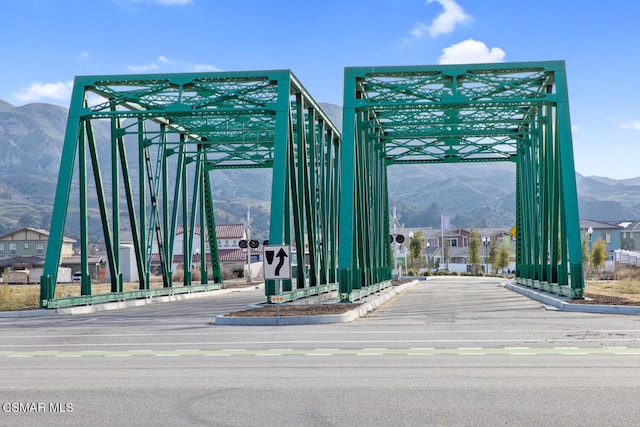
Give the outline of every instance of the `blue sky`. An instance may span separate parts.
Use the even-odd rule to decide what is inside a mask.
[[[0,70],[0,98],[17,106],[32,102],[45,102],[68,106],[72,80],[77,75],[291,69],[317,101],[341,104],[344,66],[421,65],[448,63],[566,60],[567,67],[576,168],[581,174],[623,178],[640,177],[640,77],[638,73],[640,57],[640,3],[636,0],[396,0],[325,0],[321,2],[294,0],[19,0],[3,2],[0,35],[3,42]]]

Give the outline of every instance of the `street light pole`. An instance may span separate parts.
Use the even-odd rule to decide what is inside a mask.
[[[243,221],[246,230],[247,240],[247,283],[252,283],[251,268],[251,247],[250,243],[251,241],[251,232],[252,228],[251,224],[253,220],[250,215],[250,207],[247,207],[247,217],[246,221]]]
[[[589,271],[591,274],[592,266],[591,256],[592,248],[592,240],[593,228],[591,227],[589,227],[587,231],[587,232],[589,236],[588,259],[588,263]]]
[[[485,274],[488,274],[488,270],[487,253],[487,249],[490,242],[490,237],[488,236],[482,236],[481,240],[485,249],[484,264],[485,268]]]

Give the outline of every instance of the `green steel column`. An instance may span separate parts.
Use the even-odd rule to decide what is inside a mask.
[[[120,264],[120,210],[119,187],[118,145],[118,141],[121,137],[119,119],[112,117],[111,122],[111,171],[112,175],[111,182],[112,186],[111,190],[112,200],[112,228],[113,234],[112,238],[113,244],[113,253],[115,269],[115,277],[111,276],[111,292],[123,292],[123,281]],[[112,110],[115,108],[112,105]]]
[[[341,169],[342,171],[341,149],[341,145],[336,137],[334,144],[331,171],[332,179],[330,184],[331,198],[331,209],[332,215],[330,227],[331,267],[330,271],[331,275],[330,281],[333,283],[338,282],[340,277],[338,260],[339,252],[339,222],[341,215],[339,210],[341,201],[340,196],[342,190]]]
[[[71,188],[73,179],[74,165],[78,144],[78,136],[81,124],[81,117],[85,112],[84,104],[85,88],[80,79],[76,78],[73,87],[63,146],[54,202],[50,233],[48,239],[40,291],[40,306],[44,307],[45,301],[54,299],[66,221]]]
[[[578,202],[572,141],[566,73],[564,66],[556,72],[556,81],[558,98],[556,123],[560,148],[560,157],[564,200],[563,204],[567,231],[567,243],[569,254],[569,265],[571,277],[571,297],[576,298],[584,298],[584,282],[580,233]]]
[[[208,275],[206,257],[206,246],[205,237],[211,238],[211,236],[206,225],[205,204],[205,190],[204,186],[205,182],[204,177],[207,172],[206,169],[206,155],[200,143],[198,149],[199,174],[195,178],[199,180],[199,191],[198,195],[199,201],[199,211],[200,237],[200,268],[201,284],[204,285],[208,284]],[[194,192],[194,198],[196,195]]]
[[[518,149],[519,154],[516,163],[516,210],[515,208],[516,219],[515,223],[516,229],[516,257],[515,276],[518,278],[524,278],[524,250],[522,241],[523,239],[523,229],[524,225],[523,212],[522,178],[522,157],[524,149],[520,143]]]
[[[208,167],[205,167],[203,171],[204,202],[206,211],[206,222],[209,239],[209,246],[210,260],[212,271],[212,278],[214,282],[222,284],[223,280],[220,263],[217,241],[217,236],[215,224],[215,216],[213,203],[213,199]]]
[[[180,154],[182,158],[181,163],[183,164],[180,176],[176,178],[180,180],[182,216],[183,236],[183,262],[184,278],[183,285],[187,286],[191,286],[191,276],[192,248],[190,244],[193,240],[193,236],[194,230],[189,228],[188,203],[188,181],[186,152],[184,141],[181,141]],[[174,203],[179,199],[175,198]],[[173,233],[177,232],[174,229]]]
[[[98,202],[106,251],[111,281],[111,292],[117,292],[116,282],[119,271],[119,267],[116,262],[117,260],[114,253],[117,248],[114,248],[111,230],[108,219],[107,201],[106,200],[100,164],[98,156],[97,148],[92,126],[90,121],[86,121],[86,129],[87,140],[91,161],[96,189],[96,194]]]
[[[128,215],[131,230],[138,277],[138,289],[142,290],[145,289],[146,264],[143,261],[142,249],[138,229],[139,231],[138,218],[137,220],[132,183],[130,177],[128,160],[123,139],[119,137],[118,142],[119,153],[122,170],[123,183],[125,191]]]
[[[166,267],[165,271],[166,275],[164,282],[164,287],[172,287],[173,263],[173,247],[175,239],[175,226],[173,221],[174,215],[171,221],[171,231],[170,228],[169,209],[168,200],[169,187],[168,170],[168,149],[166,146],[166,136],[165,127],[161,125],[162,144],[159,148],[161,151],[162,198],[162,230],[164,246]],[[175,195],[173,200],[176,200]],[[176,205],[177,201],[173,204]]]
[[[142,261],[144,265],[144,276],[141,283],[144,287],[141,289],[149,289],[150,279],[150,269],[151,257],[146,250],[149,240],[153,237],[147,235],[147,225],[146,221],[147,213],[147,209],[146,202],[147,194],[146,190],[147,180],[145,173],[146,169],[145,160],[145,153],[146,147],[144,121],[139,118],[138,121],[138,175],[139,185],[138,189],[139,193],[139,225],[140,245],[143,250]],[[150,220],[153,222],[153,218]]]
[[[84,132],[84,128],[81,126],[78,140],[79,150],[78,156],[80,196],[79,198],[80,204],[80,225],[81,257],[81,295],[91,295],[91,279],[88,273],[88,256],[89,251],[88,238],[87,192],[87,178],[86,155],[86,149]]]
[[[290,120],[293,127],[291,131],[292,136],[289,141],[289,164],[291,193],[293,213],[294,235],[297,253],[298,263],[296,282],[296,288],[301,289],[306,287],[305,268],[306,264],[305,255],[304,202],[304,198],[303,194],[305,186],[305,174],[306,164],[304,156],[305,155],[306,137],[304,116],[299,113],[300,109],[299,106],[304,102],[301,98],[301,94],[296,94],[296,120],[294,125],[293,116],[293,111],[290,111]]]
[[[191,201],[190,219],[189,226],[189,238],[190,266],[194,253],[194,248],[196,224],[196,217],[198,213],[197,209],[198,205],[198,196],[200,192],[201,172],[201,162],[199,161],[200,153],[198,152],[195,159],[195,168]],[[199,249],[203,247],[204,235],[204,227],[200,226],[200,240]],[[204,251],[200,251],[200,254],[204,255]]]
[[[350,75],[349,70],[345,70],[343,116],[343,138],[340,147],[340,191],[339,198],[340,202],[339,211],[339,249],[338,253],[339,259],[339,290],[341,301],[348,301],[353,288],[353,272],[354,266],[353,247],[356,243],[354,237],[354,229],[355,207],[354,202],[356,174],[355,143],[355,115],[356,77]]]
[[[286,219],[290,216],[288,204],[285,204],[289,190],[289,185],[287,177],[288,157],[289,119],[289,112],[290,108],[289,101],[290,87],[289,78],[280,75],[276,82],[278,94],[275,115],[275,133],[273,163],[271,205],[269,243],[273,245],[280,245],[288,242],[284,241],[285,230],[284,226]],[[276,295],[276,285],[274,280],[266,280],[265,285],[265,293],[267,297]]]
[[[318,189],[316,181],[316,175],[318,168],[316,156],[317,137],[316,130],[316,116],[313,108],[308,108],[306,117],[308,121],[306,140],[306,144],[303,144],[307,155],[303,155],[304,163],[304,172],[306,176],[303,179],[305,186],[303,189],[303,197],[305,209],[306,226],[309,244],[309,286],[317,286],[319,282],[321,254],[318,249],[317,210],[317,206],[316,202],[318,195]]]

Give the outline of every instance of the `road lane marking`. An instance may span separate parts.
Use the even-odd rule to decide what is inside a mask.
[[[640,348],[614,347],[609,348],[549,347],[538,348],[520,347],[485,348],[479,347],[461,347],[459,348],[382,348],[284,349],[170,349],[142,350],[138,349],[122,350],[48,351],[0,351],[0,358],[53,358],[124,357],[171,357],[202,356],[225,357],[233,356],[238,357],[264,356],[271,357],[316,356],[391,356],[396,355],[419,356],[557,356],[608,355],[633,356],[640,355]]]

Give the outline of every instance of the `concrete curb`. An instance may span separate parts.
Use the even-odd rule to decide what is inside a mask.
[[[225,315],[218,315],[211,324],[229,326],[270,326],[293,325],[327,324],[332,323],[343,323],[350,322],[378,308],[405,290],[420,283],[419,281],[415,280],[411,282],[384,290],[380,294],[374,295],[371,300],[364,303],[357,308],[341,314],[331,315],[297,316],[263,317],[228,317]]]
[[[70,315],[89,314],[98,312],[122,309],[160,303],[186,300],[226,294],[236,292],[248,291],[264,287],[264,283],[242,288],[233,288],[171,295],[123,301],[103,303],[98,304],[55,309],[49,310],[45,309],[14,311],[0,312],[0,318],[17,318],[38,317],[62,315]]]
[[[615,314],[636,315],[640,314],[640,306],[604,305],[588,304],[572,303],[570,298],[552,294],[543,291],[537,290],[510,282],[503,284],[505,288],[540,302],[546,305],[554,307],[559,310],[570,312],[579,312],[599,314]]]

